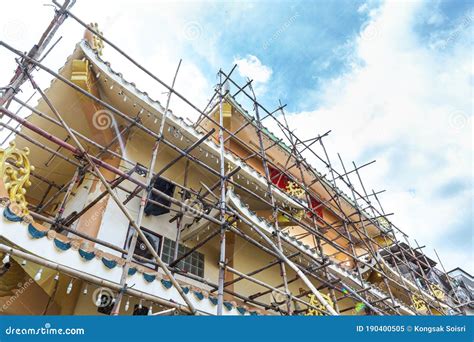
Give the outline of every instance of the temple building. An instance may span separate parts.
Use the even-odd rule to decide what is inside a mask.
[[[325,151],[323,134],[307,141],[295,135],[285,118],[284,105],[270,111],[256,99],[251,82],[241,85],[232,78],[232,72],[219,72],[219,84],[210,93],[211,99],[205,109],[197,108],[172,85],[167,84],[125,54],[93,25],[86,25],[74,15],[67,2],[56,10],[53,22],[39,43],[27,55],[4,43],[0,43],[21,61],[12,81],[5,89],[18,89],[23,84],[30,83],[41,97],[35,106],[20,99],[18,91],[4,90],[0,101],[3,129],[11,131],[11,137],[1,149],[0,308],[2,314],[51,315],[463,315],[470,307],[458,288],[467,284],[446,273],[440,263],[425,255],[421,247],[412,245],[405,234],[388,219],[376,192],[367,193],[356,167],[337,172]],[[59,71],[49,69],[41,61],[50,36],[66,18],[85,27],[86,33]],[[169,92],[163,104],[155,100],[101,57],[103,48],[117,50]],[[194,123],[186,121],[170,109],[170,99],[186,103],[199,117]],[[34,84],[34,73],[47,73],[54,79],[46,90]],[[8,107],[14,103],[31,113],[25,118]],[[282,132],[274,134],[264,126],[272,119]],[[309,153],[326,167],[322,170],[310,164]],[[322,146],[324,154],[315,152],[314,146]]]

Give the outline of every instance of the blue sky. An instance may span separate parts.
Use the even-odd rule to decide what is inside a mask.
[[[259,98],[268,108],[277,108],[279,99],[285,104],[291,127],[300,136],[307,139],[332,129],[325,141],[336,168],[340,169],[336,153],[340,152],[348,168],[353,160],[358,165],[376,159],[376,163],[361,171],[368,189],[387,190],[381,197],[385,210],[395,214],[392,221],[422,245],[426,245],[425,252],[434,259],[433,247],[437,249],[448,269],[460,266],[473,273],[473,212],[472,189],[473,172],[472,108],[473,66],[472,61],[474,10],[469,1],[314,1],[198,2],[200,1],[78,1],[73,10],[82,20],[98,22],[103,32],[138,61],[169,83],[180,58],[183,62],[177,82],[177,89],[203,108],[212,93],[218,68],[229,71],[237,62],[236,74],[243,83],[247,76],[252,78]],[[0,15],[0,37],[24,50],[29,49],[50,20],[53,10],[36,1],[9,2]],[[164,100],[163,89],[106,47],[104,57],[129,80],[159,99]],[[64,38],[44,63],[56,69],[61,66],[82,35],[82,28],[68,19],[59,32]],[[0,50],[1,84],[7,83],[14,67],[12,56]],[[175,113],[193,118],[195,114],[184,105],[174,100],[171,105]],[[43,86],[48,86],[49,78],[39,73],[37,79]],[[309,154],[308,158],[322,173],[327,171]],[[275,123],[268,120],[265,124],[278,134]]]

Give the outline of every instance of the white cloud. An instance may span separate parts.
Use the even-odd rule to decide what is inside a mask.
[[[270,79],[273,72],[271,68],[263,64],[256,56],[252,55],[248,55],[243,58],[235,58],[233,63],[237,64],[239,73],[243,77],[252,79],[255,83],[259,83],[263,84],[267,83]]]
[[[339,77],[325,81],[321,93],[312,95],[319,105],[315,110],[291,115],[290,122],[300,136],[309,137],[333,129],[325,142],[331,152],[341,152],[348,169],[353,159],[360,165],[365,162],[368,155],[377,159],[377,163],[361,171],[365,181],[377,190],[387,189],[382,198],[386,211],[397,213],[392,218],[394,222],[422,245],[427,245],[426,254],[434,256],[432,248],[437,248],[448,269],[459,265],[472,273],[472,234],[468,231],[459,232],[460,227],[472,227],[472,188],[467,187],[449,196],[441,196],[440,191],[456,179],[472,185],[472,81],[473,76],[469,32],[469,27],[461,31],[455,41],[451,39],[445,49],[432,50],[427,42],[421,41],[414,28],[421,12],[429,11],[429,7],[417,2],[390,2],[369,11],[368,6],[362,6],[361,11],[368,12],[370,18],[353,42],[353,54],[349,57],[353,69]],[[464,257],[460,258],[459,247],[453,245],[450,240],[469,241],[462,246]],[[464,239],[459,239],[456,234],[465,234]]]

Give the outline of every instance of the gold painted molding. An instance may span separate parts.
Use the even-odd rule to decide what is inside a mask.
[[[427,307],[425,301],[419,296],[415,294],[413,294],[411,298],[412,298],[413,306],[417,312],[427,313]]]
[[[104,47],[104,43],[102,39],[98,36],[94,34],[92,34],[90,41],[92,49],[96,51],[100,57],[101,55],[102,57],[102,52]],[[98,25],[97,23],[92,23],[88,26],[91,28],[95,31],[101,35],[103,35],[102,31],[99,30]]]
[[[318,300],[314,294],[307,295],[310,299],[309,304],[310,304],[317,308],[318,309],[315,309],[311,307],[308,308],[305,315],[308,316],[314,316],[314,315],[318,316],[322,316],[323,314],[320,310],[327,310],[323,304]],[[331,298],[327,295],[323,293],[321,293],[322,297],[326,300],[329,305],[334,308],[334,304]]]
[[[16,203],[20,209],[20,215],[23,216],[28,214],[28,204],[25,197],[26,190],[31,184],[29,179],[31,171],[34,171],[34,166],[30,165],[28,157],[30,150],[26,147],[22,150],[17,149],[14,141],[12,141],[6,149],[0,149],[0,175],[3,181],[11,203]]]

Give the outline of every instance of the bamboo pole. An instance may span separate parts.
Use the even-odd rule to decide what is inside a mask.
[[[26,120],[14,114],[5,108],[0,106],[0,112],[10,117],[13,117],[17,121],[23,123],[21,124],[34,132],[56,144],[68,150],[77,156],[87,155],[97,166],[102,167],[120,176],[124,176],[128,180],[137,185],[141,186],[143,188],[147,188],[145,183],[130,176],[121,170],[97,158],[86,153],[81,152],[78,148],[74,147],[42,129],[32,124]],[[193,209],[188,206],[156,189],[152,189],[152,193],[181,207],[184,209]],[[204,214],[201,216],[216,224],[222,223],[209,215]]]
[[[39,41],[31,49],[28,54],[30,56],[34,59],[38,59],[46,48],[56,32],[67,17],[67,12],[74,4],[76,0],[65,0],[63,4],[55,3],[59,9],[55,12],[55,15],[48,27],[43,33]],[[23,83],[29,79],[23,72],[24,68],[29,72],[34,71],[34,65],[30,65],[27,61],[22,61],[20,66],[16,69],[15,74],[8,86],[6,91],[0,97],[0,106],[8,106],[15,93],[17,93]]]
[[[227,222],[225,222],[226,208],[226,191],[225,172],[224,141],[224,135],[223,100],[223,88],[222,78],[220,75],[220,82],[218,86],[219,94],[219,129],[218,133],[220,157],[220,203],[219,201],[220,212],[219,210],[221,224],[220,229],[219,267],[218,280],[218,291],[217,296],[218,300],[217,305],[217,315],[222,315],[223,304],[224,300],[224,291],[225,273],[226,259],[225,255],[226,251],[226,240]]]
[[[260,228],[254,225],[249,221],[245,218],[241,217],[242,221],[246,224],[252,227],[257,234],[270,246],[287,265],[295,271],[316,297],[319,301],[326,309],[331,315],[338,315],[336,311],[332,308],[320,293],[314,286],[311,282],[296,264],[295,264],[275,245],[271,239],[266,236],[266,234],[261,231]],[[236,213],[234,209],[230,208],[232,212]]]
[[[252,282],[268,289],[284,295],[288,296],[287,292],[274,287],[264,282],[253,277],[248,276],[245,274],[229,266],[226,266],[226,269],[242,278]],[[318,311],[323,312],[318,308],[306,301],[302,300],[296,296],[292,296],[292,300],[294,300],[305,305]],[[294,278],[298,279],[298,276]],[[291,315],[291,311],[287,311],[290,313]]]
[[[318,249],[321,256],[324,256],[324,252],[322,248],[320,239],[313,235],[313,239],[315,242],[315,244]],[[338,304],[336,298],[333,288],[330,289],[330,294],[335,306],[336,311],[339,312]],[[297,159],[296,163],[300,172],[300,176],[301,178],[302,184],[306,186],[305,178],[302,170],[301,165]],[[314,214],[310,215],[314,230],[318,229],[317,221]],[[286,128],[290,130],[283,108],[281,111],[284,121]],[[305,191],[306,199],[311,208],[311,198],[309,193]],[[297,151],[295,143],[292,137],[290,135],[290,141],[292,145],[294,150]],[[330,278],[326,268],[323,268],[323,272],[325,273],[326,278]],[[319,136],[318,139],[315,139],[314,142],[322,140]],[[323,259],[323,264],[325,261]]]
[[[132,238],[126,258],[126,262],[123,268],[120,283],[123,289],[123,290],[118,293],[112,312],[113,315],[118,315],[123,294],[126,287],[126,280],[136,245],[139,236],[139,232],[136,228],[141,226],[141,224],[147,200],[153,187],[153,176],[152,176],[156,161],[160,144],[160,141],[163,134],[171,96],[171,91],[168,96],[164,114],[161,119],[159,134],[160,138],[156,140],[152,150],[150,163],[145,183],[146,183],[147,187],[143,192],[141,197],[138,216],[137,215],[136,227],[133,225],[134,230]],[[180,60],[174,76],[172,88],[174,86],[179,69],[182,61]],[[195,310],[189,300],[185,300],[193,313]],[[141,233],[142,240],[148,240]],[[185,295],[184,293],[180,293],[184,299]],[[179,285],[177,287],[181,288]]]
[[[278,218],[278,208],[273,193],[272,183],[268,166],[267,161],[266,153],[263,142],[262,132],[263,126],[261,122],[258,107],[256,103],[257,101],[255,93],[252,86],[250,84],[249,87],[253,96],[255,115],[256,115],[257,133],[260,148],[260,152],[262,156],[261,160],[263,165],[265,176],[267,183],[267,193],[269,194],[271,202],[272,214],[274,226],[274,231],[276,238],[277,246],[281,251],[283,250],[281,240]],[[291,314],[292,309],[291,308],[292,293],[290,292],[287,281],[287,277],[285,265],[282,259],[280,262],[280,270],[281,276],[283,280],[285,292],[287,298],[286,303],[288,312]]]

